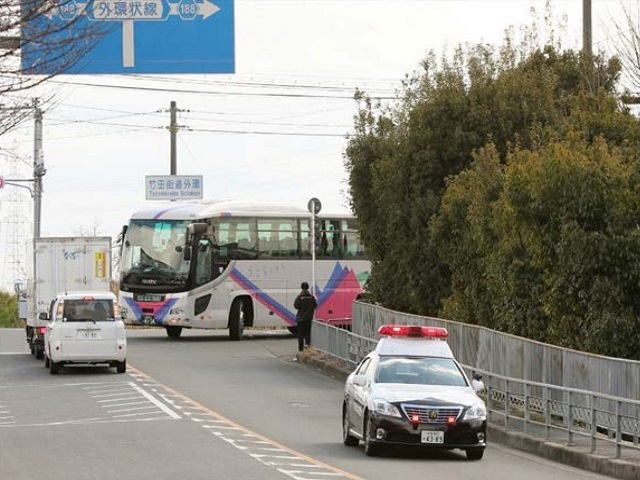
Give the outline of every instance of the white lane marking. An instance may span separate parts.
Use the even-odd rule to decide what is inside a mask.
[[[262,435],[256,433],[208,408],[194,400],[165,385],[159,384],[161,391],[156,392],[157,396],[194,422],[199,422],[200,426],[209,430],[213,436],[226,442],[263,464],[277,471],[294,480],[321,480],[329,478],[335,479],[364,480],[363,478],[322,462],[285,446]],[[207,421],[202,419],[203,412],[213,418]],[[145,375],[139,376],[149,382],[153,379]],[[267,454],[256,453],[257,451],[271,452]]]
[[[81,383],[51,384],[29,384],[7,385],[0,385],[0,389],[5,389],[12,388],[10,389],[23,388],[33,388],[50,389],[54,389],[66,387],[76,387],[93,386],[97,388],[108,384],[103,383],[89,382],[83,382]],[[92,387],[87,387],[85,388],[89,389]],[[115,385],[114,383],[109,385]]]
[[[237,431],[239,429],[238,428],[230,426],[210,425],[203,425],[203,428],[213,429],[220,430],[233,430]]]
[[[265,454],[253,453],[249,453],[249,455],[257,459],[269,458],[284,459],[299,460],[300,458],[295,456],[287,455],[273,455]]]
[[[145,412],[133,413],[127,414],[113,415],[113,418],[126,418],[130,417],[137,416],[152,414],[157,414],[158,412],[154,410],[155,411]]]
[[[149,393],[133,383],[131,383],[132,387],[142,395],[170,416],[175,419],[181,419],[180,415],[161,402]]]
[[[295,478],[304,478],[298,476],[302,474],[305,475],[313,474],[311,475],[330,476],[342,476],[341,474],[333,472],[312,472],[296,470],[289,470],[278,468],[277,470],[287,475],[292,476]]]
[[[0,424],[0,428],[44,427],[61,426],[77,425],[100,424],[118,423],[141,422],[148,422],[162,420],[167,421],[171,420],[165,415],[159,417],[145,418],[131,418],[119,420],[112,417],[108,418],[101,418],[77,420],[45,423],[22,424],[4,425]]]
[[[107,408],[120,407],[136,405],[144,405],[148,404],[148,403],[145,399],[144,401],[138,402],[134,402],[122,403],[115,405],[102,405],[103,408]],[[138,397],[141,398],[143,397]]]
[[[107,413],[117,413],[137,411],[153,409],[157,408],[153,405],[145,405],[147,406],[143,406],[128,408],[109,410],[105,412]]]
[[[93,398],[102,398],[115,397],[123,395],[130,394],[129,391],[123,390],[117,393],[104,394],[98,395],[89,395]]]
[[[27,351],[28,352],[19,351],[21,352],[0,352],[0,355],[28,355],[31,353]]]
[[[113,394],[117,395],[126,393],[131,389],[129,388],[122,387],[117,389],[101,390],[95,390],[88,392],[91,397],[112,396]]]
[[[141,396],[137,396],[133,397],[121,398],[114,399],[100,400],[96,400],[97,403],[103,403],[114,402],[132,400],[137,400],[143,398],[145,398]]]
[[[112,383],[110,382],[108,383],[102,383],[70,384],[71,385],[78,385],[80,386],[85,385],[89,385],[84,387],[82,388],[86,390],[91,390],[105,388],[111,388],[114,386],[126,386],[130,385],[130,382],[116,382]]]

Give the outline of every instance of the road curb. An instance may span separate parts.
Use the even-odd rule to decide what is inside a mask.
[[[508,430],[492,423],[487,424],[487,437],[489,442],[494,442],[556,462],[621,480],[640,480],[640,465],[622,460],[615,459],[592,453],[580,451],[576,448],[535,437],[520,432]],[[310,348],[297,354],[298,361],[339,381],[344,382],[351,371],[347,364],[313,348]]]

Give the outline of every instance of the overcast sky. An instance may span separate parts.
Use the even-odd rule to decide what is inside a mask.
[[[355,110],[353,91],[358,87],[374,95],[392,96],[402,77],[414,71],[430,49],[440,54],[463,42],[500,44],[506,27],[531,23],[531,6],[542,12],[544,0],[235,0],[236,73],[232,75],[147,75],[59,76],[36,94],[55,98],[45,106],[43,139],[45,167],[41,236],[64,236],[93,233],[115,237],[132,212],[153,202],[145,202],[144,176],[170,174],[169,105],[174,100],[179,108],[177,154],[178,174],[203,175],[204,198],[243,198],[288,201],[304,206],[312,196],[319,197],[326,212],[348,211],[343,153]],[[7,186],[0,191],[0,288],[8,289],[24,264],[32,223],[32,202],[27,192]],[[33,146],[33,125],[30,121],[11,134],[0,137],[0,175],[9,178],[30,178]],[[613,19],[621,3],[617,0],[593,0],[594,49],[603,49],[611,42]],[[582,0],[553,0],[553,15],[568,17],[565,45],[581,47]]]

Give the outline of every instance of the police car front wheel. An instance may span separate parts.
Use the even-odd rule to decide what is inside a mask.
[[[372,440],[372,435],[375,435],[374,425],[367,413],[367,415],[365,418],[364,427],[364,450],[366,455],[371,456],[379,456],[380,454],[379,446]]]
[[[484,452],[484,448],[475,448],[473,449],[467,449],[466,451],[466,455],[468,460],[479,460],[483,458]]]
[[[350,434],[350,424],[346,406],[343,409],[343,441],[344,445],[349,446],[357,446],[359,443],[359,439]]]

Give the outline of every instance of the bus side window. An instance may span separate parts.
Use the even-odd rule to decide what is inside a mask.
[[[329,229],[331,234],[332,256],[338,258],[342,258],[342,245],[341,234],[340,221],[331,221]]]

